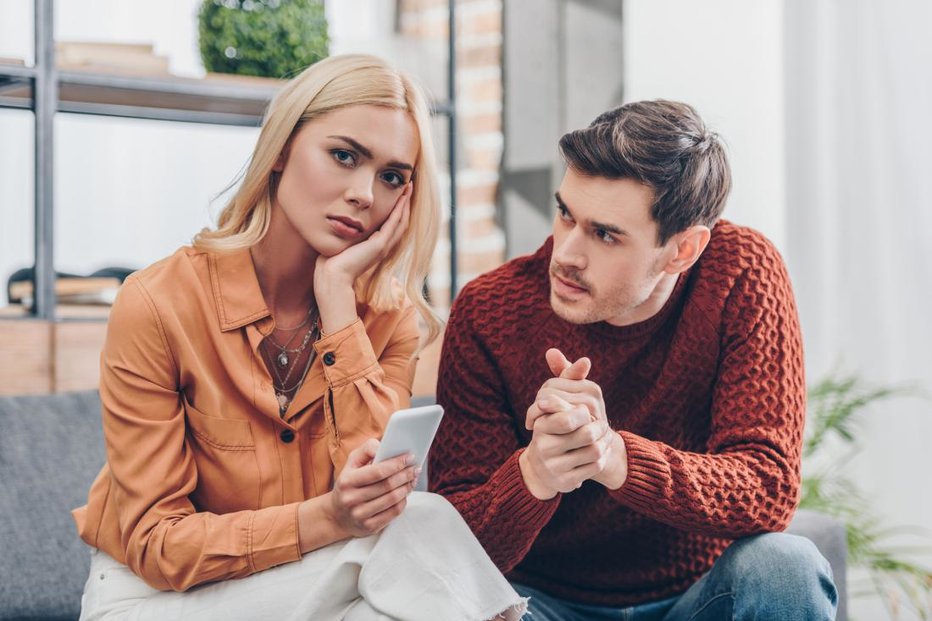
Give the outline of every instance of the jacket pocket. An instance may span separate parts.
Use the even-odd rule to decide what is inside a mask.
[[[256,448],[251,426],[248,421],[222,418],[205,414],[193,406],[185,398],[184,403],[186,413],[187,437],[197,468],[197,486],[190,498],[199,511],[207,511],[220,514],[243,510],[254,510],[260,508],[261,477]]]
[[[187,420],[190,430],[203,441],[217,448],[232,450],[254,450],[255,446],[250,423],[247,421],[209,416],[196,409],[185,398],[184,403]]]

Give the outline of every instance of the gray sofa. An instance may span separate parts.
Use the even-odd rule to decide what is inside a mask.
[[[81,595],[89,566],[89,549],[78,538],[69,511],[84,503],[89,486],[104,461],[99,399],[95,391],[43,396],[0,397],[0,565],[0,619],[75,619],[79,616]],[[823,515],[800,511],[789,530],[812,539],[833,565],[841,601],[838,619],[845,619],[845,561],[846,548],[844,530],[839,523]]]

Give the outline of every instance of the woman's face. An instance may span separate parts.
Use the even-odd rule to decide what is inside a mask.
[[[281,174],[273,202],[275,209],[280,209],[291,226],[303,240],[321,255],[333,256],[350,246],[366,239],[386,220],[411,177],[419,150],[419,138],[416,123],[407,111],[374,105],[355,105],[330,112],[307,123],[296,133],[274,169]]]

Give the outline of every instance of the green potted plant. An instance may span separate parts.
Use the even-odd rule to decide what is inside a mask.
[[[203,0],[199,12],[199,43],[202,60],[206,69],[212,72],[278,78],[288,78],[328,55],[329,42],[324,7],[318,0]]]
[[[803,451],[804,471],[800,506],[834,516],[846,526],[849,565],[865,569],[870,583],[866,591],[854,592],[854,597],[872,592],[879,594],[891,619],[898,619],[901,608],[909,608],[921,619],[932,619],[932,570],[911,560],[916,537],[928,538],[929,533],[918,528],[901,526],[892,527],[884,523],[864,494],[847,474],[847,466],[860,449],[857,440],[857,427],[865,408],[880,400],[908,392],[902,389],[868,387],[856,377],[840,377],[833,375],[809,388],[808,431]],[[906,546],[903,538],[910,536],[912,545]],[[829,456],[826,448],[835,444]]]

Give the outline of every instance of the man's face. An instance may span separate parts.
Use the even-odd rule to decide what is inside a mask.
[[[582,324],[604,321],[614,325],[627,325],[646,320],[658,311],[664,300],[659,300],[658,284],[668,275],[663,268],[676,253],[670,242],[661,247],[657,246],[658,225],[649,214],[654,197],[652,189],[632,179],[611,179],[584,176],[569,168],[556,195],[557,207],[553,228],[554,244],[550,267],[551,305],[555,313],[568,322]]]

